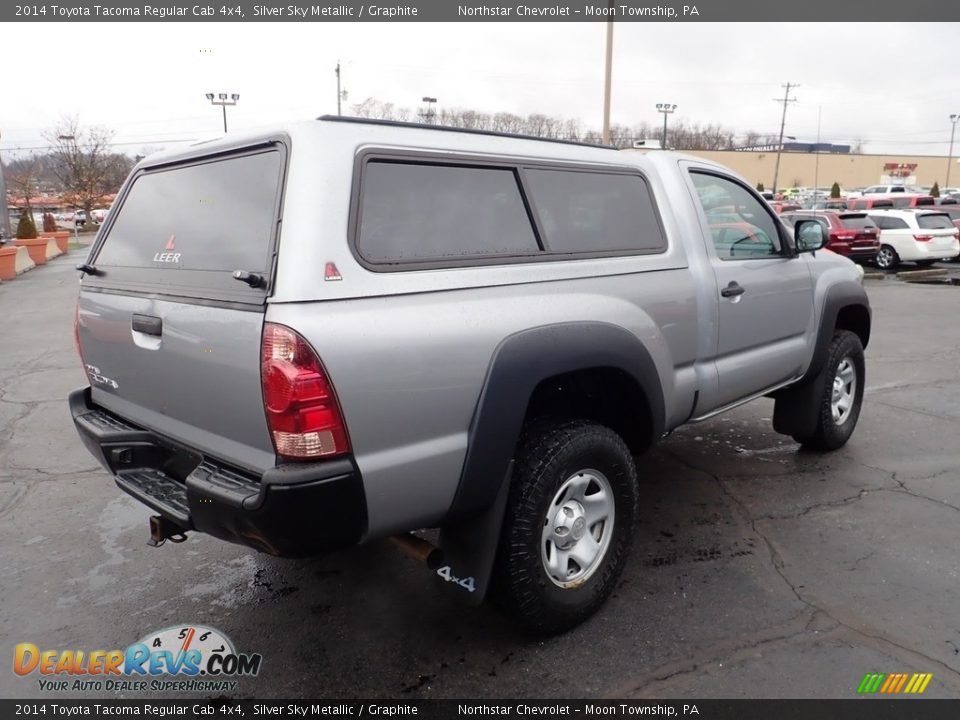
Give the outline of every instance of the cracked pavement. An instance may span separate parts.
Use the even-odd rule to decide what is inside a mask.
[[[960,337],[955,318],[960,289],[868,281],[874,312],[873,339],[867,353],[867,390],[859,428],[846,448],[827,456],[808,453],[771,429],[772,401],[760,400],[710,422],[682,428],[637,462],[641,481],[641,521],[622,581],[600,614],[558,639],[540,640],[520,635],[490,606],[470,610],[454,603],[427,571],[383,542],[309,560],[280,560],[196,534],[180,545],[146,547],[148,510],[120,492],[81,446],[68,415],[65,394],[84,382],[72,336],[76,257],[64,257],[0,287],[0,655],[9,663],[14,643],[29,641],[46,648],[121,649],[153,630],[179,623],[205,623],[223,630],[242,652],[261,652],[265,661],[260,676],[240,682],[239,697],[560,698],[851,697],[866,672],[933,672],[927,697],[960,697],[960,498],[958,353]],[[0,697],[41,697],[36,680],[0,671]]]

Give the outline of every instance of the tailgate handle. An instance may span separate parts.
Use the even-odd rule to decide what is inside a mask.
[[[132,330],[154,336],[161,336],[162,332],[162,319],[154,316],[139,314],[133,314],[132,319]]]

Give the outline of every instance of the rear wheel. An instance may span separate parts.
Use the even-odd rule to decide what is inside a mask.
[[[890,245],[882,245],[876,257],[876,263],[879,268],[883,270],[894,269],[899,263],[899,258],[895,250]]]
[[[828,350],[828,356],[823,370],[824,376],[818,411],[817,422],[814,432],[807,436],[793,436],[805,447],[817,450],[834,450],[844,445],[853,433],[859,417],[865,382],[863,349],[858,335],[848,331],[836,331]]]
[[[637,480],[634,462],[624,441],[609,428],[583,420],[540,421],[527,428],[519,444],[495,570],[493,591],[497,604],[510,616],[535,633],[550,634],[567,630],[591,616],[606,599],[620,575],[632,539],[637,505]]]

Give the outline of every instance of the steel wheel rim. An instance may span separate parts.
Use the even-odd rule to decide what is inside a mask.
[[[850,356],[845,356],[839,364],[833,380],[831,398],[831,407],[833,420],[836,425],[842,425],[847,421],[852,413],[857,387],[857,376],[856,367]]]
[[[615,500],[611,484],[604,474],[594,469],[583,469],[573,474],[562,483],[548,507],[541,534],[540,551],[542,565],[547,576],[554,585],[567,589],[579,586],[586,582],[600,566],[608,550],[613,533],[615,517]]]
[[[877,258],[877,263],[880,268],[884,269],[888,268],[892,265],[893,259],[892,250],[889,248],[881,248],[878,253]]]

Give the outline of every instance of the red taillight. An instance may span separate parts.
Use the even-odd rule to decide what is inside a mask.
[[[350,448],[346,427],[332,386],[319,358],[309,344],[299,335],[285,326],[267,323],[264,326],[261,357],[261,377],[263,396],[268,425],[277,454],[285,458],[299,460],[332,457],[349,452]]]
[[[832,233],[832,238],[836,240],[846,241],[854,240],[856,236],[855,233]]]
[[[913,236],[916,241],[925,242],[932,240],[934,236],[930,235],[915,235]]]

